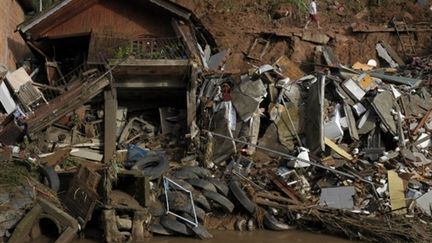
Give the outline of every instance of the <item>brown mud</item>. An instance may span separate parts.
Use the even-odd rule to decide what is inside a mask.
[[[284,243],[288,242],[295,243],[318,242],[325,243],[347,243],[352,241],[332,236],[324,235],[301,231],[296,231],[278,232],[261,230],[259,231],[248,232],[230,231],[212,231],[214,239],[204,241],[207,243],[232,242],[241,243],[262,243],[266,242],[279,243]],[[157,236],[159,237],[148,238],[143,242],[172,243],[204,242],[202,240],[184,237],[167,237]],[[75,243],[90,243],[99,242],[95,240],[83,239],[72,241]],[[34,243],[46,243],[51,241],[47,238],[41,238],[38,240],[32,242]]]
[[[273,32],[282,33],[293,32],[300,34],[304,32],[303,27],[306,21],[307,13],[290,3],[295,1],[245,0],[241,1],[229,0],[180,0],[176,1],[194,12],[214,37],[220,49],[231,49],[232,55],[228,61],[226,71],[236,73],[244,72],[251,68],[244,60],[244,55],[256,37],[265,32]],[[402,48],[395,33],[352,33],[352,25],[363,25],[386,26],[393,17],[406,19],[407,23],[415,23],[429,21],[432,15],[430,10],[408,1],[382,1],[380,6],[374,5],[368,0],[346,1],[318,1],[318,8],[322,29],[317,31],[316,26],[310,26],[309,31],[327,34],[331,39],[329,44],[342,63],[352,63],[359,62],[366,63],[370,58],[378,59],[376,54],[375,45],[378,41],[384,41],[388,43],[398,51]],[[292,60],[299,63],[303,67],[310,67],[313,60],[314,49],[317,45],[303,41],[298,36],[283,38],[268,35],[263,37],[272,41],[269,51],[260,62],[251,62],[256,65],[275,62],[281,55],[287,55]],[[432,37],[429,32],[418,32],[415,37],[418,55],[427,54],[432,46]],[[279,11],[285,12],[289,16],[275,17]]]

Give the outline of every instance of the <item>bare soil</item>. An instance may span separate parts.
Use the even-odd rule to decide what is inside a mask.
[[[232,52],[226,70],[234,72],[245,72],[254,65],[272,63],[282,55],[286,55],[304,67],[311,67],[308,63],[316,61],[314,53],[317,45],[312,43],[303,41],[298,37],[288,37],[284,38],[266,37],[272,40],[271,48],[261,61],[249,63],[245,61],[245,54],[256,37],[262,32],[297,32],[301,34],[308,15],[304,8],[299,8],[292,4],[290,0],[244,0],[240,1],[234,0],[178,0],[179,3],[193,11],[213,35],[220,49],[230,48]],[[324,1],[318,1],[319,15],[323,29],[317,30],[315,26],[311,26],[310,31],[324,33],[331,37],[330,45],[342,63],[351,64],[358,61],[365,62],[372,58],[378,59],[376,55],[375,46],[378,41],[385,41],[398,51],[402,51],[396,34],[390,33],[356,34],[351,32],[352,24],[364,25],[387,26],[393,17],[400,18],[405,17],[408,23],[429,22],[432,16],[432,11],[410,1],[395,1],[383,0],[380,6],[373,5],[371,0],[356,0]],[[431,48],[431,36],[429,32],[423,32],[416,35],[416,44],[418,55],[429,53]]]

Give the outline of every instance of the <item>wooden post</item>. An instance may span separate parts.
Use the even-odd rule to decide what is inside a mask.
[[[112,159],[114,154],[116,150],[116,119],[117,105],[118,107],[117,100],[117,95],[115,89],[105,90],[104,95],[105,106],[104,109],[105,113],[104,126],[104,163],[108,163]]]
[[[197,68],[196,64],[192,62],[191,70],[190,81],[187,87],[187,125],[190,130],[192,128],[191,127],[193,123],[196,119],[196,100],[197,80]]]

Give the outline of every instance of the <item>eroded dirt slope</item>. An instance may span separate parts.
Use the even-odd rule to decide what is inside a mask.
[[[266,38],[271,40],[271,47],[260,63],[272,63],[280,56],[284,54],[288,56],[293,60],[304,66],[315,61],[314,53],[317,45],[313,43],[303,41],[296,36],[304,33],[303,27],[306,21],[307,14],[305,5],[292,4],[300,1],[290,0],[244,0],[240,1],[232,0],[176,0],[182,5],[192,10],[198,16],[213,35],[221,49],[230,48],[233,53],[229,61],[228,69],[235,71],[244,71],[251,66],[243,62],[244,56],[254,39],[261,33],[275,32],[280,33],[298,33],[291,37],[265,35]],[[426,22],[431,20],[431,10],[412,1],[382,1],[381,5],[372,4],[376,1],[364,0],[353,0],[337,1],[330,0],[326,1],[318,1],[318,7],[323,29],[318,30],[313,25],[308,31],[326,34],[331,38],[328,45],[332,47],[342,63],[352,64],[357,61],[364,62],[371,58],[376,58],[375,44],[382,40],[387,42],[397,50],[402,51],[396,33],[379,33],[359,34],[352,33],[352,25],[361,25],[387,26],[393,17],[404,18],[410,23]],[[431,36],[430,32],[416,34],[415,38],[418,55],[428,53],[431,47]],[[254,62],[255,66],[261,64]]]

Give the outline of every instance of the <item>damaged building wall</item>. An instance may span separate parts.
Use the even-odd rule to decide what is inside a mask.
[[[23,59],[29,51],[24,42],[18,33],[14,32],[17,25],[23,21],[25,17],[24,11],[16,0],[2,0],[0,3],[0,15],[4,16],[0,22],[0,63],[7,65],[9,69],[16,69],[16,62]]]
[[[166,15],[141,4],[132,2],[127,4],[118,1],[110,0],[105,0],[93,5],[73,16],[70,16],[66,21],[58,20],[54,26],[50,23],[46,27],[42,22],[39,32],[37,27],[30,31],[34,39],[45,36],[53,37],[57,36],[61,37],[74,35],[93,32],[104,33],[113,33],[126,36],[132,36],[140,34],[156,37],[162,37],[173,36],[173,31],[170,24],[170,18]],[[72,11],[77,11],[78,9],[72,6]]]

